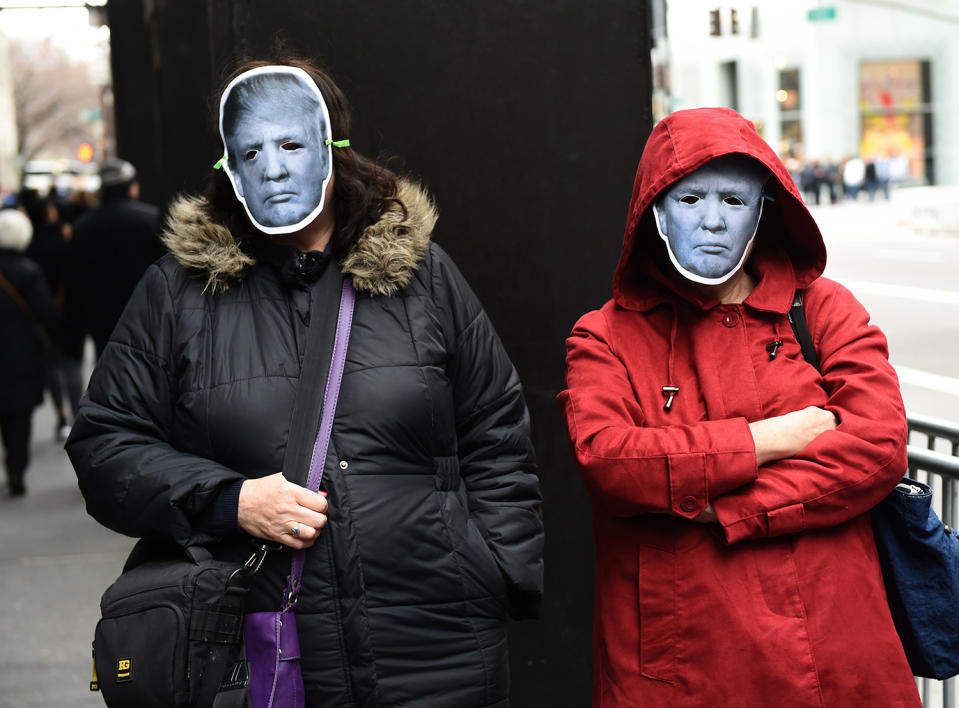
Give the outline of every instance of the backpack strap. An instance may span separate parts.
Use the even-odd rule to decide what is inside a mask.
[[[808,326],[803,306],[801,290],[796,289],[793,302],[787,316],[800,347],[804,359],[821,373],[820,361],[814,345],[811,333]]]

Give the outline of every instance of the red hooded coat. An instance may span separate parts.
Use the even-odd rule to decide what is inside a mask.
[[[889,362],[885,338],[853,296],[840,285],[821,277],[826,255],[822,237],[783,164],[745,118],[728,109],[699,109],[671,114],[654,128],[639,164],[611,301],[580,319],[567,342],[567,389],[560,394],[574,453],[593,505],[597,578],[593,644],[594,706],[689,706],[920,706],[918,693],[889,613],[867,511],[891,491],[906,469],[906,421],[896,376]],[[716,157],[733,153],[748,155],[765,165],[772,176],[764,191],[775,199],[766,205],[748,267],[758,284],[742,304],[723,304],[702,294],[671,267],[649,207],[664,188]],[[759,466],[748,423],[808,407],[824,407],[839,417],[838,429],[821,434],[798,455]],[[786,316],[797,288],[803,290],[806,311],[823,374],[805,362]],[[720,524],[691,521],[711,503]],[[670,411],[664,411],[663,386],[679,386]],[[772,360],[766,346],[777,339],[784,343]]]

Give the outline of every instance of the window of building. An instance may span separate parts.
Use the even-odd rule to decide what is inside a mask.
[[[779,70],[779,86],[776,96],[780,109],[779,117],[780,123],[780,137],[779,154],[799,157],[796,152],[801,149],[803,136],[802,132],[800,84],[800,71],[798,67],[789,67]]]
[[[921,60],[862,62],[860,66],[860,154],[865,160],[885,161],[888,168],[895,173],[892,177],[898,181],[907,180],[934,183],[934,166],[932,146],[932,118],[930,94],[930,62]]]
[[[720,64],[720,77],[721,99],[722,105],[739,111],[739,104],[737,70],[737,61],[728,61]]]

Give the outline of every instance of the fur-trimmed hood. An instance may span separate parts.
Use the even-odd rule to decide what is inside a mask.
[[[376,223],[368,226],[340,264],[341,272],[351,276],[356,289],[374,295],[391,296],[408,284],[426,251],[438,213],[427,192],[418,184],[401,179],[398,183],[397,199],[406,207],[406,214],[395,204],[390,206]],[[245,271],[255,263],[255,258],[245,251],[226,227],[210,218],[204,199],[197,197],[179,197],[171,204],[163,238],[166,246],[183,267],[206,274],[207,287],[213,292],[223,292],[234,282],[241,280]]]

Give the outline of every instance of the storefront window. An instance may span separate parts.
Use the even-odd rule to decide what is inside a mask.
[[[862,62],[860,74],[860,102],[861,124],[860,154],[865,160],[884,161],[898,174],[891,175],[894,180],[933,181],[931,118],[929,99],[929,63],[917,60]]]

